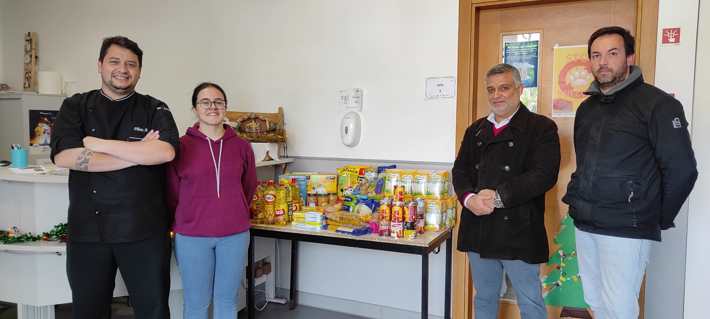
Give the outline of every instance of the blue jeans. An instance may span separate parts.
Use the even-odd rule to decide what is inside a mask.
[[[576,248],[578,257],[579,271],[582,283],[585,300],[592,310],[596,319],[638,319],[639,311],[638,299],[640,287],[650,255],[651,244],[650,240],[616,237],[589,233],[576,229]]]
[[[193,237],[176,234],[175,243],[175,253],[181,275],[184,292],[184,319],[207,319],[209,306],[213,302],[213,319],[236,319],[238,311],[237,306],[238,294],[242,276],[245,270],[246,258],[250,235],[248,231],[223,237]]]
[[[475,252],[468,252],[473,281],[476,292],[474,306],[476,319],[498,319],[498,313],[500,294],[504,269],[510,279],[515,290],[522,319],[547,319],[547,311],[543,299],[541,281],[539,275],[540,264],[531,264],[518,260],[485,259]]]

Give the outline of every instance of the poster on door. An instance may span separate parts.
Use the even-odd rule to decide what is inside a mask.
[[[588,97],[582,93],[587,90],[594,79],[591,68],[591,64],[588,58],[586,45],[578,45],[574,46],[555,46],[553,54],[553,76],[552,117],[574,117],[577,109],[583,100]]]
[[[539,41],[535,40],[535,41],[511,42],[504,42],[504,63],[505,63],[515,66],[519,71],[522,83],[525,88],[530,88],[537,87],[538,61],[538,57]]]

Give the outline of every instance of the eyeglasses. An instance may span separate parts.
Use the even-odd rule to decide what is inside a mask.
[[[211,101],[207,99],[204,99],[197,102],[197,106],[205,110],[208,110],[212,108],[219,110],[223,110],[226,109],[226,101],[222,100],[217,100]]]

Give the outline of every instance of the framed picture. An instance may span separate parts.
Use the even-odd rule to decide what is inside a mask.
[[[58,112],[55,110],[29,110],[29,142],[30,152],[34,154],[48,153],[50,149],[51,135]]]

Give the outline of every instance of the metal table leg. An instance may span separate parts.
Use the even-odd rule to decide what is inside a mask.
[[[421,255],[422,260],[421,261],[421,268],[422,272],[421,277],[421,318],[424,319],[428,318],[428,290],[429,268],[429,257],[428,253],[426,253]]]
[[[298,260],[298,240],[291,240],[291,254],[290,277],[290,289],[289,304],[288,306],[290,310],[296,309],[297,301],[297,274],[298,272],[297,268]]]
[[[254,277],[254,236],[250,233],[250,238],[248,250],[247,275],[246,275],[248,283],[247,290],[247,310],[249,319],[254,319],[255,315],[255,300]]]
[[[445,288],[444,319],[451,319],[451,277],[452,251],[452,240],[451,236],[446,240],[446,244],[445,277]]]

